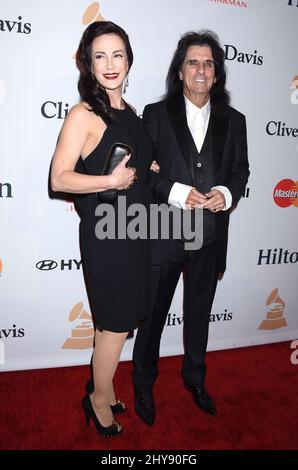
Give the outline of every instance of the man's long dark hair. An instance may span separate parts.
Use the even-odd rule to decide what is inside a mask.
[[[183,87],[183,83],[179,76],[179,72],[186,57],[187,51],[190,46],[207,46],[211,49],[215,67],[215,76],[217,80],[213,85],[210,91],[210,101],[212,106],[219,108],[223,105],[229,104],[229,94],[225,87],[226,83],[226,74],[224,62],[225,56],[224,51],[220,45],[217,35],[210,31],[204,30],[197,32],[188,32],[183,35],[179,41],[170,66],[167,77],[166,82],[167,87],[166,98],[170,98],[178,93],[182,93]]]
[[[92,73],[92,64],[91,47],[94,39],[104,34],[108,34],[112,33],[118,35],[123,41],[125,46],[128,62],[129,70],[133,62],[133,54],[127,33],[119,26],[109,21],[102,21],[98,22],[95,22],[89,25],[84,32],[80,42],[76,57],[77,65],[80,71],[80,75],[78,85],[78,89],[80,94],[81,100],[87,102],[90,107],[90,110],[101,117],[107,124],[115,120],[108,95],[104,88],[100,86],[98,82],[94,77]]]

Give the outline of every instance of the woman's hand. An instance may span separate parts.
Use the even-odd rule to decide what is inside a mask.
[[[112,188],[119,190],[128,189],[133,183],[137,179],[136,170],[134,167],[126,167],[127,163],[132,156],[129,154],[124,157],[120,163],[116,166],[111,174]]]
[[[160,169],[160,167],[156,161],[154,160],[151,165],[150,170],[155,171],[153,172],[159,173]]]

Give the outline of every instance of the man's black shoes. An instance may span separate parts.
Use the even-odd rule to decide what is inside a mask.
[[[147,425],[152,426],[155,420],[155,407],[152,392],[144,392],[135,390],[135,410],[137,414]]]
[[[214,403],[212,398],[208,392],[207,391],[205,387],[192,387],[185,384],[186,388],[190,391],[191,391],[193,398],[197,406],[205,412],[214,416],[217,414],[217,411]]]

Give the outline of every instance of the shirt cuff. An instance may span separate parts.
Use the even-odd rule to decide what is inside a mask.
[[[223,209],[221,210],[225,211],[229,209],[232,205],[232,196],[228,188],[227,187],[218,185],[211,188],[212,189],[216,189],[223,193],[223,194],[225,198],[225,205]]]
[[[173,185],[169,194],[168,203],[177,207],[185,210],[186,208],[185,204],[187,199],[190,192],[193,188],[194,187],[190,186],[176,182]]]

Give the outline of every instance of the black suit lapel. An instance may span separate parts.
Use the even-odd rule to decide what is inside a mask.
[[[211,110],[210,120],[212,136],[212,157],[215,171],[215,175],[218,175],[218,173],[222,159],[224,149],[228,131],[229,119],[229,115],[223,112],[218,113],[213,110]]]
[[[178,94],[169,99],[167,103],[167,109],[168,113],[179,147],[189,169],[192,176],[194,182],[194,172],[192,160],[192,147],[191,149],[192,137],[189,128],[188,129],[186,114],[184,98],[182,94]]]

